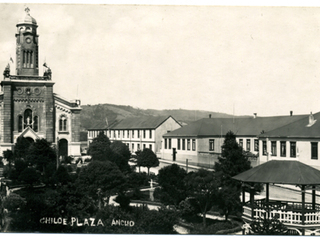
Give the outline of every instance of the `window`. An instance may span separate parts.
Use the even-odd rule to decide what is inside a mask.
[[[318,159],[318,142],[311,142],[311,159]]]
[[[239,144],[242,148],[243,146],[243,139],[239,139]]]
[[[192,151],[195,151],[196,149],[195,143],[195,139],[192,139]]]
[[[177,148],[179,151],[181,147],[180,143],[180,139],[177,139]]]
[[[152,146],[153,145],[149,144],[149,149],[152,150]]]
[[[134,130],[132,130],[132,138],[134,138]]]
[[[140,130],[138,130],[137,133],[137,138],[140,138]]]
[[[23,117],[20,115],[18,117],[18,132],[22,132],[23,121]]]
[[[214,139],[209,139],[209,151],[214,151]]]
[[[140,150],[140,144],[137,144],[137,149]]]
[[[187,139],[187,149],[189,152],[190,148],[190,139]]]
[[[125,138],[125,130],[122,131],[123,135],[122,133],[122,138]]]
[[[296,156],[296,142],[290,142],[290,157],[291,157],[295,158]]]
[[[285,141],[281,141],[280,144],[280,156],[282,157],[286,157],[286,142]]]
[[[263,141],[263,147],[262,145],[263,150],[262,148],[262,153],[263,155],[267,155],[267,145],[266,141]]]
[[[143,130],[143,138],[146,138],[146,130]]]
[[[33,128],[35,132],[38,132],[38,116],[35,116],[34,119],[33,124]]]
[[[149,137],[151,140],[152,136],[152,130],[149,130]]]
[[[59,126],[59,131],[65,131],[67,130],[67,126],[66,126],[67,124],[67,120],[65,116],[63,114],[61,117],[60,115]]]
[[[185,150],[185,139],[182,139],[182,150]]]
[[[121,133],[119,129],[118,132],[118,138],[121,138]]]
[[[259,150],[259,141],[260,140],[256,139],[254,141],[254,151],[258,152]]]
[[[129,138],[129,130],[127,130],[127,138]]]
[[[169,138],[169,149],[171,149],[171,138]]]
[[[167,149],[167,139],[165,137],[165,144],[164,148]]]
[[[32,122],[31,124],[32,120],[32,111],[30,109],[26,109],[24,113],[24,128],[27,128],[28,126],[32,127]]]
[[[132,142],[132,149],[130,150],[134,151],[134,144]]]
[[[32,68],[33,66],[33,52],[31,51],[25,51],[27,50],[23,51],[23,67],[26,68]]]
[[[247,151],[251,151],[251,143],[250,139],[247,139],[246,142],[247,147],[246,145],[246,147]]]
[[[143,144],[143,149],[147,148],[146,147],[146,144]]]
[[[276,141],[271,141],[271,152],[272,156],[277,156],[277,146]]]

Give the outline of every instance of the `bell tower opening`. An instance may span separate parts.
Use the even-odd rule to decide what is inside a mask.
[[[38,41],[37,28],[38,26],[36,20],[30,16],[30,8],[25,8],[26,16],[18,22],[17,26],[16,41],[16,75],[29,76],[39,76],[38,55]]]

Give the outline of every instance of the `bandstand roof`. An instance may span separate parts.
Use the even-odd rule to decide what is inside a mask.
[[[271,160],[235,176],[232,178],[244,182],[272,183],[284,184],[297,185],[320,185],[320,171],[310,166],[298,161],[280,160]]]

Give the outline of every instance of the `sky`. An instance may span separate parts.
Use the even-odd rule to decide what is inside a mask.
[[[38,26],[40,56],[39,61],[40,67],[45,62],[53,70],[54,92],[68,99],[80,99],[82,105],[107,103],[121,105],[128,105],[144,109],[177,109],[204,110],[239,115],[251,115],[256,112],[259,116],[288,115],[291,110],[295,114],[306,114],[320,111],[320,7],[307,7],[235,6],[212,6],[201,3],[181,5],[149,5],[144,2],[136,4],[132,2],[125,4],[69,4],[40,4],[22,3],[10,4],[0,3],[0,25],[2,30],[0,37],[0,68],[4,69],[12,56],[15,64],[15,35],[17,21],[25,17],[24,8],[29,7],[31,16],[37,20]],[[11,74],[15,74],[15,66],[11,65]],[[42,66],[38,72],[43,73]]]

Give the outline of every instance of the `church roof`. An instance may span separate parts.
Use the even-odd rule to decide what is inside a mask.
[[[81,110],[81,108],[79,104],[78,104],[76,100],[68,100],[60,95],[59,95],[55,93],[53,93],[54,97],[56,103],[59,103],[64,105],[73,110],[77,110],[77,109]]]
[[[166,137],[199,137],[220,136],[224,136],[228,131],[232,131],[238,136],[257,136],[262,132],[266,132],[285,125],[299,120],[306,117],[308,115],[295,115],[291,116],[282,116],[247,118],[207,118],[201,119],[188,125],[168,133],[163,136]]]
[[[233,178],[242,182],[270,183],[284,184],[297,185],[320,185],[320,171],[303,163],[298,161],[280,160],[272,160],[267,162],[248,170],[233,177]]]

